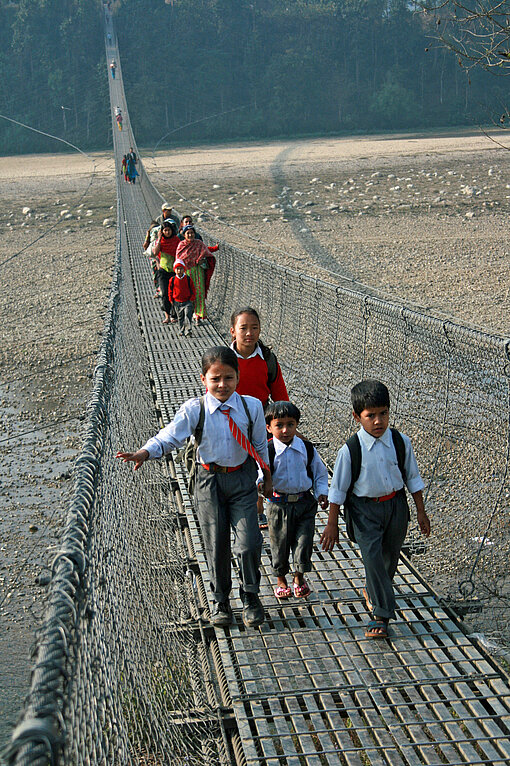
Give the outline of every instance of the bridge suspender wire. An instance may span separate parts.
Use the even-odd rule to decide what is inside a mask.
[[[395,418],[415,439],[424,462],[428,451],[421,445],[439,436],[440,444],[430,455],[435,482],[429,495],[442,501],[440,478],[447,482],[445,455],[454,460],[458,478],[467,476],[456,443],[471,463],[486,450],[493,474],[483,487],[487,497],[497,497],[503,482],[508,431],[491,432],[491,448],[485,448],[483,425],[453,420],[451,406],[464,400],[466,375],[476,396],[483,396],[479,358],[483,353],[483,379],[491,378],[493,401],[484,400],[492,416],[508,395],[507,348],[501,340],[441,323],[368,296],[299,275],[221,243],[210,299],[210,319],[189,338],[179,338],[171,325],[163,327],[147,258],[141,251],[144,230],[162,202],[139,161],[140,180],[132,186],[118,176],[118,222],[115,272],[84,434],[84,447],[76,466],[75,489],[49,589],[48,605],[38,640],[32,683],[23,717],[7,755],[10,763],[23,764],[203,764],[286,766],[296,764],[413,766],[417,764],[510,764],[510,685],[504,672],[466,632],[447,605],[407,559],[401,562],[395,580],[397,611],[390,641],[365,640],[366,609],[362,595],[363,567],[356,547],[344,536],[331,554],[314,549],[311,598],[280,603],[274,599],[267,539],[263,549],[261,591],[267,621],[258,629],[245,629],[235,581],[232,600],[234,623],[229,629],[212,628],[202,536],[181,463],[174,458],[154,462],[136,474],[114,459],[118,448],[135,448],[172,418],[181,403],[199,392],[199,359],[205,348],[223,341],[231,307],[252,303],[263,308],[264,334],[278,352],[290,390],[304,413],[303,431],[315,441],[329,440],[323,454],[330,465],[350,427],[345,380],[361,370],[385,377],[398,394]],[[117,58],[116,78],[109,77],[116,168],[131,145],[136,149],[124,94],[119,53],[109,11],[105,7],[107,59]],[[447,569],[436,572],[454,583],[461,544],[450,531],[451,558],[440,534],[416,559],[421,567],[442,557]],[[486,550],[491,555],[478,564],[480,581],[500,566],[499,551]],[[443,528],[457,531],[467,519],[444,510]],[[488,521],[470,514],[469,537]],[[124,118],[122,133],[114,126],[114,106],[121,106]],[[462,501],[475,508],[467,478]],[[422,392],[421,413],[417,408],[408,390]],[[438,409],[446,377],[449,386],[446,405]],[[322,529],[326,515],[320,511],[316,525]]]

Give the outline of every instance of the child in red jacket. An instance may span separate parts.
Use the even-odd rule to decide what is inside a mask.
[[[196,297],[196,290],[192,279],[185,274],[185,266],[182,260],[176,259],[174,262],[173,267],[175,274],[169,281],[168,292],[169,301],[175,309],[179,326],[179,334],[188,336],[192,335],[191,327],[194,307],[193,302]]]

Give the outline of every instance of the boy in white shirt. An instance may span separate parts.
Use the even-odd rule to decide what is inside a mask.
[[[329,493],[330,506],[328,523],[321,537],[323,550],[331,550],[338,541],[338,518],[340,506],[344,504],[344,514],[349,538],[358,543],[366,572],[366,587],[363,591],[368,610],[372,614],[365,633],[366,638],[388,638],[388,620],[395,617],[395,600],[392,581],[396,571],[402,545],[406,535],[409,518],[409,511],[404,484],[412,496],[416,506],[418,526],[427,538],[430,533],[430,522],[424,508],[422,493],[424,484],[420,476],[410,439],[389,426],[390,397],[387,387],[378,380],[364,380],[354,386],[351,392],[354,419],[361,424],[360,430],[339,450]]]
[[[269,461],[273,482],[273,494],[266,509],[271,550],[272,566],[278,581],[273,592],[278,599],[289,598],[293,591],[295,598],[305,598],[311,593],[303,574],[310,571],[317,509],[319,503],[323,509],[327,509],[328,476],[327,469],[312,444],[295,434],[300,418],[300,411],[295,405],[287,401],[278,401],[269,404],[265,410],[266,429],[272,436],[268,443]],[[292,588],[288,586],[287,575],[290,570],[289,559],[292,550],[294,570]]]

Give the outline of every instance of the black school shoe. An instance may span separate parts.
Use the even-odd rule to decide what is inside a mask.
[[[257,627],[263,623],[265,618],[262,604],[258,595],[254,593],[244,592],[241,588],[240,595],[244,606],[243,613],[243,622],[248,627]]]
[[[215,626],[228,626],[232,624],[233,618],[232,611],[228,600],[223,602],[213,602],[213,606],[211,612],[211,623]]]

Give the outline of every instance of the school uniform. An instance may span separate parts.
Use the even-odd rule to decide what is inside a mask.
[[[295,435],[292,442],[288,445],[273,437],[275,455],[272,476],[274,492],[266,508],[268,523],[273,573],[284,578],[290,570],[289,559],[292,551],[294,571],[302,573],[311,571],[311,559],[317,509],[317,497],[328,494],[328,473],[315,448],[310,468],[314,480],[307,473],[307,452],[303,440]]]
[[[238,353],[235,341],[229,347],[235,352],[238,359],[239,373],[239,382],[236,390],[242,395],[247,394],[254,396],[262,402],[265,408],[270,398],[274,401],[290,401],[283,377],[280,366],[273,352],[269,352],[273,357],[276,369],[274,380],[270,380],[268,362],[260,345],[257,341],[255,349],[249,357],[245,358]]]
[[[257,470],[255,462],[232,436],[227,419],[221,410],[229,410],[232,418],[244,434],[248,435],[249,422],[240,395],[235,393],[223,404],[209,393],[204,396],[204,424],[202,438],[197,451],[198,466],[194,499],[202,533],[209,571],[211,592],[216,603],[228,600],[232,585],[231,574],[231,528],[234,535],[233,553],[238,557],[242,591],[257,594],[259,587],[262,538],[258,525],[256,480]],[[186,402],[180,407],[173,420],[143,446],[152,458],[157,458],[174,449],[179,449],[196,429],[200,413],[200,401],[198,397]],[[267,434],[262,405],[256,398],[244,396],[252,422],[252,444],[264,461],[268,463]]]
[[[361,465],[360,474],[353,487],[350,499],[350,510],[356,541],[359,546],[366,572],[367,591],[374,607],[373,611],[376,617],[391,619],[395,616],[395,600],[392,582],[397,568],[401,548],[406,535],[409,519],[409,509],[404,487],[404,481],[398,465],[397,457],[390,428],[377,440],[361,427],[357,434],[361,447]],[[338,453],[329,492],[329,503],[344,504],[352,478],[350,451],[345,444]],[[422,490],[425,484],[420,476],[410,438],[401,433],[405,448],[405,458],[404,465],[407,489],[412,493]]]

